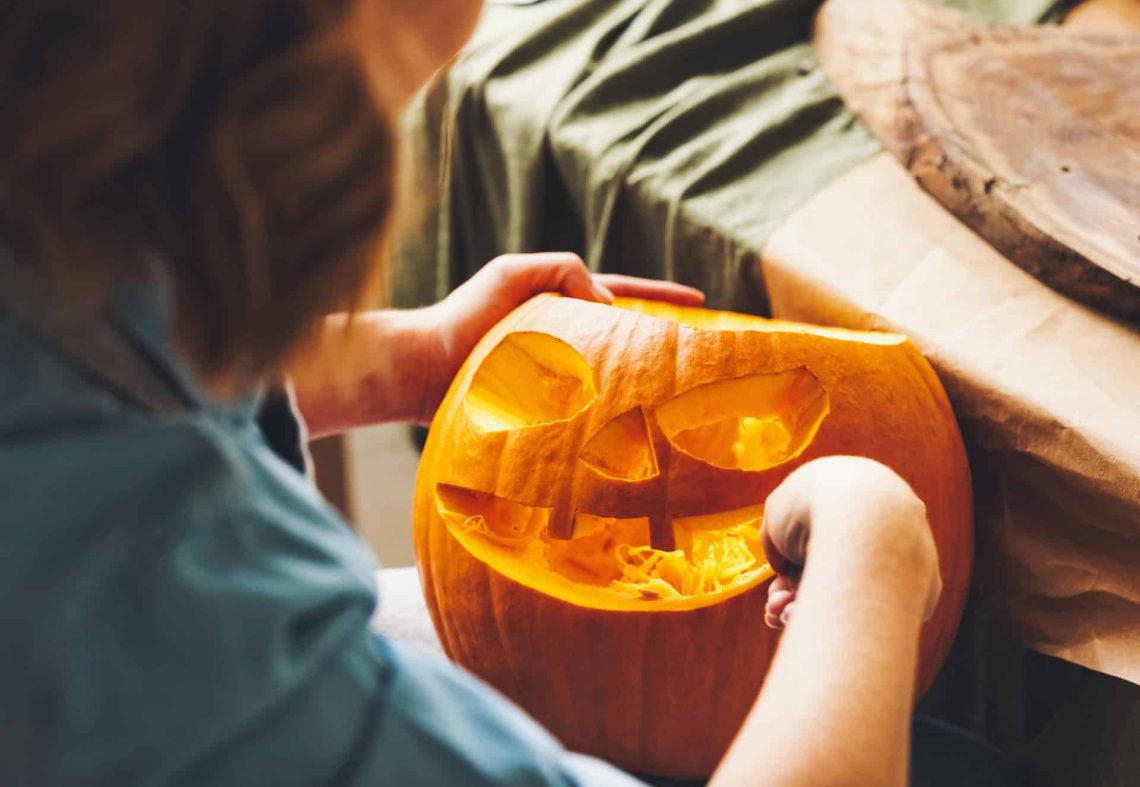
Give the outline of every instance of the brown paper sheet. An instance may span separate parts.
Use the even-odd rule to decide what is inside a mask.
[[[888,154],[881,154],[832,184],[799,210],[772,236],[760,263],[775,316],[851,327],[891,329],[906,333],[936,366],[958,413],[972,457],[978,506],[978,575],[984,598],[1025,644],[1037,650],[1140,684],[1140,332],[1092,312],[1047,288],[994,251],[921,190]]]

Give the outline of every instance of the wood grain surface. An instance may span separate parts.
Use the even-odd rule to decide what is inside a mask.
[[[1140,324],[1140,36],[1129,26],[1137,7],[1127,2],[1095,5],[1098,14],[1071,28],[988,27],[974,23],[959,13],[921,0],[828,0],[817,19],[816,43],[825,66],[846,100],[922,187],[1012,261],[1061,292],[1130,322]]]

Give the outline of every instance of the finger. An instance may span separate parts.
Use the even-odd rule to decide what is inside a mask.
[[[791,577],[784,575],[777,575],[769,586],[768,594],[770,599],[775,593],[782,592],[790,592],[795,590]]]
[[[789,591],[784,591],[769,597],[766,607],[768,612],[779,617],[786,607],[795,600],[795,594]]]
[[[558,278],[557,285],[552,288],[568,297],[607,304],[611,304],[615,298],[615,294],[607,287],[593,276],[584,263],[577,255],[573,255],[573,259],[565,262],[558,268],[557,274]]]
[[[761,528],[762,547],[772,568],[779,574],[797,577],[806,560],[811,518],[811,505],[812,467],[809,463],[790,474],[769,496],[764,505],[764,516]]]
[[[504,255],[493,261],[504,273],[511,288],[516,291],[519,300],[544,292],[558,292],[566,296],[594,302],[611,303],[615,296],[604,285],[598,286],[581,257],[571,252],[545,252],[543,253]]]
[[[769,584],[768,597],[765,609],[765,622],[770,628],[779,629],[783,627],[780,617],[787,605],[795,599],[794,587],[791,578],[780,574]]]
[[[794,574],[798,575],[803,558],[794,555],[795,547],[788,542],[795,540],[789,536],[789,531],[797,527],[796,521],[769,512],[770,507],[766,507],[764,519],[761,526],[761,537],[762,549],[771,568],[781,577],[790,578]]]
[[[697,289],[674,282],[656,280],[618,274],[594,274],[594,281],[606,287],[616,296],[642,298],[686,306],[701,306],[705,299],[704,293]]]
[[[790,565],[775,542],[773,535],[773,528],[768,524],[767,517],[761,529],[761,535],[762,549],[767,559],[770,566],[777,574],[782,576],[786,575]]]
[[[609,288],[592,276],[591,279],[594,293],[601,296],[600,301],[611,305],[616,297],[615,293]]]
[[[768,599],[768,604],[772,606],[779,606],[781,607],[794,598],[795,592],[789,589],[775,591],[769,594]]]
[[[780,614],[779,617],[780,622],[785,626],[789,623],[793,615],[796,602],[793,601],[786,605]]]

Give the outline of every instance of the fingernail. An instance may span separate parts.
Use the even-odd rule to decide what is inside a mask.
[[[794,602],[787,604],[780,616],[780,620],[785,626],[789,623],[792,613],[794,606]]]
[[[612,304],[615,299],[614,293],[610,290],[606,286],[596,282],[592,282],[593,290],[599,301],[608,304]]]

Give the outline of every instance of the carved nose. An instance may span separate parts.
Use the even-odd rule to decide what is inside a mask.
[[[638,481],[659,475],[660,471],[645,412],[640,406],[611,420],[590,439],[579,454],[580,460],[603,476],[617,480]]]
[[[634,482],[658,479],[650,493],[645,496],[647,505],[643,515],[648,517],[650,525],[650,543],[656,549],[671,551],[675,548],[675,538],[669,512],[667,482],[671,449],[669,441],[658,424],[655,413],[637,407],[618,416],[601,428],[587,443],[579,455],[580,460],[603,476],[616,481]]]

